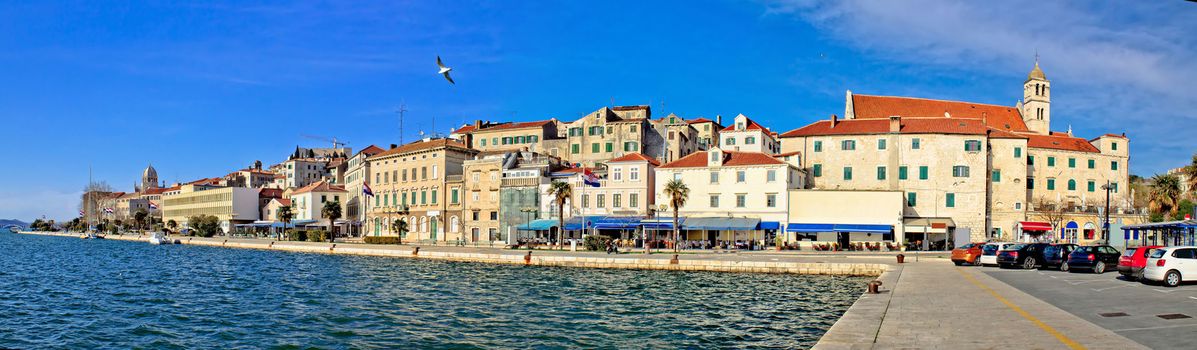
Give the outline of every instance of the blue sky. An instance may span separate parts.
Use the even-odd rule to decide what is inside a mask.
[[[1036,52],[1053,86],[1053,127],[1087,137],[1125,131],[1132,139],[1132,173],[1148,175],[1181,165],[1197,150],[1190,135],[1197,135],[1197,36],[1197,5],[1181,2],[1003,2],[861,1],[825,2],[793,1],[558,1],[303,3],[230,1],[178,5],[171,2],[0,2],[0,115],[7,130],[3,141],[18,162],[0,174],[0,218],[72,217],[90,165],[96,178],[128,191],[149,162],[168,183],[222,175],[259,159],[268,164],[282,160],[296,146],[325,146],[301,135],[335,136],[355,147],[398,142],[396,107],[407,104],[406,140],[423,130],[442,132],[471,120],[571,119],[608,104],[651,104],[657,116],[672,112],[687,117],[745,114],[780,132],[843,112],[844,90],[868,94],[900,95],[1014,105]],[[434,73],[437,54],[454,67],[455,87]]]

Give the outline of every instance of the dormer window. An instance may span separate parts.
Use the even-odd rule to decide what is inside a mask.
[[[737,123],[736,126],[736,130],[744,130],[745,128],[744,123]]]

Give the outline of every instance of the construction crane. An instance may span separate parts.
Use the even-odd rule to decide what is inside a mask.
[[[338,141],[336,137],[328,138],[319,136],[304,134],[300,135],[306,138],[323,141],[327,142],[331,142],[333,146],[332,149],[339,149],[349,144],[348,142],[342,142]]]

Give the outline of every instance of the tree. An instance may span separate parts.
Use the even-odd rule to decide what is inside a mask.
[[[1195,203],[1188,199],[1182,199],[1179,203],[1176,208],[1175,213],[1172,217],[1172,220],[1184,220],[1184,216],[1187,214],[1192,214],[1194,209]]]
[[[405,219],[401,218],[400,219],[393,221],[391,225],[391,229],[397,233],[400,240],[400,244],[402,244],[402,240],[406,235],[408,231],[408,224]]]
[[[1197,153],[1191,157],[1191,163],[1183,168],[1181,173],[1186,177],[1186,184],[1189,190],[1187,194],[1193,197],[1193,198],[1197,198]]]
[[[1066,217],[1066,208],[1060,203],[1049,200],[1046,196],[1041,196],[1036,200],[1034,209],[1037,215],[1050,224],[1054,230],[1060,229],[1063,222]]]
[[[167,221],[166,226],[169,229],[173,232],[177,232],[176,230],[178,226],[178,223],[173,219]]]
[[[287,226],[290,223],[294,216],[290,206],[281,206],[276,213],[276,219],[283,223],[283,229],[279,236],[281,241],[286,232]]]
[[[553,196],[558,207],[559,224],[556,244],[560,245],[563,237],[564,223],[564,213],[565,201],[572,197],[572,187],[569,183],[562,181],[554,181],[550,184],[548,193]]]
[[[690,190],[680,179],[673,179],[665,185],[663,193],[670,199],[669,204],[673,212],[673,242],[675,253],[678,249],[678,244],[680,240],[679,210],[681,206],[684,206],[688,198]]]
[[[219,220],[217,217],[209,215],[201,215],[197,216],[188,217],[188,226],[193,230],[194,234],[203,237],[210,237],[215,236],[218,231],[220,231]]]
[[[137,225],[137,229],[144,229],[144,224],[149,213],[143,209],[139,209],[134,215],[134,219]]]
[[[1165,217],[1170,217],[1175,212],[1178,200],[1181,194],[1179,179],[1175,175],[1164,174],[1153,176],[1150,196],[1149,207],[1153,212],[1158,213]]]
[[[329,223],[329,236],[328,234],[329,243],[335,241],[336,233],[335,220],[340,219],[342,215],[342,209],[339,201],[334,201],[330,202],[325,202],[321,212],[324,217],[328,219]]]

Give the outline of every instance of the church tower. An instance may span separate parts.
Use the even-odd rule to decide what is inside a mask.
[[[1021,105],[1021,111],[1023,119],[1030,131],[1045,135],[1050,134],[1050,82],[1046,79],[1045,75],[1038,65],[1038,59],[1036,58],[1035,66],[1024,83],[1024,96]]]
[[[141,191],[158,188],[158,175],[156,171],[150,164],[143,172],[141,184],[139,191]]]

